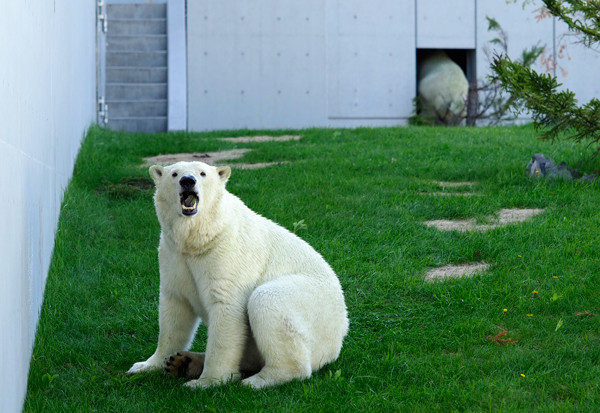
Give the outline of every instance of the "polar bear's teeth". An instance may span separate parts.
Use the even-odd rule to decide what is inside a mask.
[[[190,206],[182,205],[182,208],[185,210],[192,210],[196,209],[197,203],[195,202]]]

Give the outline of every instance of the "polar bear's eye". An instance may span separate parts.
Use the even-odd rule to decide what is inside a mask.
[[[172,174],[172,178],[173,176],[174,178],[178,176],[177,172],[173,172]]]
[[[204,177],[206,176],[206,173],[202,171],[200,174],[203,178]]]

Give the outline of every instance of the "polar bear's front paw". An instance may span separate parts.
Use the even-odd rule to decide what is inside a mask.
[[[191,389],[195,389],[202,388],[200,389],[208,388],[215,385],[220,384],[217,380],[204,379],[203,377],[202,379],[198,378],[200,379],[190,380],[183,385]]]
[[[138,362],[133,365],[127,372],[127,374],[136,374],[140,373],[147,372],[159,369],[162,366],[158,366],[148,362],[149,361],[145,361],[143,362]]]
[[[257,374],[256,374],[252,376],[243,380],[242,379],[242,384],[246,386],[250,387],[255,390],[261,389],[270,386],[270,383],[269,383]]]
[[[184,385],[192,389],[201,388],[207,388],[218,385],[224,384],[228,382],[235,382],[241,379],[241,373],[229,373],[223,375],[219,377],[201,377],[198,379],[189,381]]]

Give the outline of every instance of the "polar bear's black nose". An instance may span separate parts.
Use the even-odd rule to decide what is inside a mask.
[[[192,190],[196,183],[196,179],[192,176],[185,176],[181,178],[179,182],[183,190]]]

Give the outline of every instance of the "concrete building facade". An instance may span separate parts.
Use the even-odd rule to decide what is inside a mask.
[[[0,134],[0,190],[4,197],[0,205],[0,249],[2,256],[0,274],[0,412],[20,412],[27,385],[29,363],[51,257],[63,192],[71,176],[78,149],[87,129],[96,120],[96,106],[95,1],[63,0],[31,0],[26,2],[18,1],[3,1],[0,16],[0,115],[2,126]]]
[[[433,49],[447,50],[460,60],[468,77],[483,80],[489,75],[489,61],[485,52],[495,34],[489,32],[486,16],[496,19],[508,34],[509,56],[518,57],[523,49],[539,44],[546,46],[546,57],[552,61],[558,54],[561,45],[566,43],[568,55],[557,58],[559,80],[585,101],[600,94],[600,71],[591,69],[600,63],[599,54],[572,43],[563,24],[550,17],[538,20],[541,3],[522,8],[520,3],[476,0],[456,0],[449,2],[438,0],[312,0],[285,2],[270,0],[243,2],[236,0],[187,1],[187,114],[189,130],[375,126],[404,125],[413,112],[419,51]],[[538,64],[537,70],[547,70]]]

